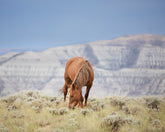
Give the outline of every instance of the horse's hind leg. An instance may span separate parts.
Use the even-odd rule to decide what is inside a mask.
[[[84,106],[88,105],[87,104],[87,101],[90,89],[92,85],[88,85],[86,89],[85,98],[85,102]]]
[[[66,101],[66,97],[68,90],[68,88],[66,82],[65,83],[63,88],[64,96],[64,101]]]

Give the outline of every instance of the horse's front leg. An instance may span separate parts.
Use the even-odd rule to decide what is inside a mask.
[[[89,92],[91,88],[92,84],[90,85],[88,85],[86,89],[85,98],[85,102],[84,106],[87,106],[87,101],[89,94]]]
[[[78,104],[79,109],[80,108],[83,108],[83,101],[84,99],[82,95],[81,98]]]

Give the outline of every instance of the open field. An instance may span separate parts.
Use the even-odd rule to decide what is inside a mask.
[[[141,97],[137,98],[127,97],[117,97],[95,98],[89,97],[88,104],[87,108],[81,109],[77,108],[73,110],[67,108],[68,102],[68,98],[66,102],[63,102],[63,97],[53,97],[47,96],[37,91],[31,91],[27,92],[23,92],[0,99],[0,132],[110,132],[108,131],[117,132],[165,132],[165,98],[161,97]]]

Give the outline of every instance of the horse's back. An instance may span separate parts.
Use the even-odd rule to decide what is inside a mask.
[[[91,63],[88,61],[88,64],[90,72],[90,82],[92,83],[94,79],[94,71]]]
[[[84,63],[87,63],[88,64],[88,68],[90,72],[88,73],[90,77],[90,81],[93,82],[94,78],[94,72],[92,66],[92,64],[88,61],[85,59],[81,57],[74,57],[70,59],[69,59],[67,63],[66,62],[65,73],[64,77],[65,79],[67,78],[71,78],[69,79],[73,81],[80,69]]]
[[[67,63],[66,62],[65,73],[64,77],[65,79],[69,77],[72,81],[73,81],[76,75],[79,71],[79,70],[83,64],[85,60],[84,58],[80,57],[74,57],[70,59],[69,59]]]

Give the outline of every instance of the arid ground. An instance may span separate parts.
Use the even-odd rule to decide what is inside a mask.
[[[161,97],[141,97],[137,98],[129,97],[115,97],[95,98],[89,97],[88,103],[87,107],[81,109],[77,108],[73,109],[68,109],[68,97],[66,102],[63,102],[63,97],[61,96],[59,97],[47,96],[37,91],[29,91],[27,92],[21,92],[17,94],[8,96],[0,99],[0,132],[110,132],[108,131],[117,132],[161,132],[165,131],[165,98]]]

